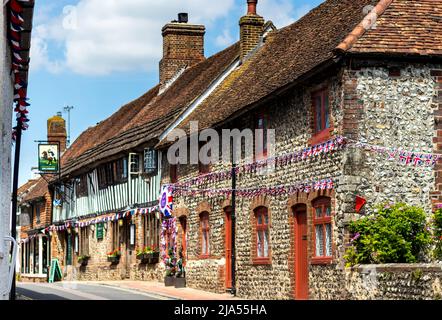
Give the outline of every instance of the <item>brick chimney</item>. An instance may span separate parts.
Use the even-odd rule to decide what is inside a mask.
[[[67,135],[66,126],[66,122],[62,117],[61,112],[60,112],[56,114],[58,115],[52,117],[47,120],[47,138],[49,142],[59,142],[60,144],[60,153],[63,153],[66,149]]]
[[[204,60],[204,43],[205,27],[202,25],[188,24],[188,13],[180,13],[178,16],[178,21],[173,21],[165,25],[162,30],[163,40],[163,57],[160,63],[160,82],[163,86],[177,75],[177,73],[185,67],[190,67]]]
[[[246,15],[241,18],[239,23],[240,27],[240,57],[243,62],[247,56],[247,55],[255,49],[259,43],[261,35],[262,35],[265,22],[264,18],[258,15],[257,14],[257,9],[256,11],[258,0],[247,0],[248,7],[248,11]]]

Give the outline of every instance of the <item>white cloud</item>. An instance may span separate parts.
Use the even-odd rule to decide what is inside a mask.
[[[226,15],[233,6],[235,0],[224,0],[209,3],[205,0],[168,0],[167,2],[155,0],[80,0],[77,5],[68,8],[58,17],[39,25],[34,29],[32,58],[35,69],[53,67],[53,65],[62,66],[76,73],[88,75],[104,75],[120,71],[130,71],[139,69],[148,70],[154,70],[157,66],[162,53],[162,45],[161,29],[164,24],[177,18],[177,12],[189,12],[191,22],[204,24],[209,27],[218,19]],[[48,55],[48,42],[62,43],[66,55],[63,62],[57,62],[51,61]]]
[[[225,28],[222,33],[223,34],[218,35],[215,40],[215,44],[220,47],[226,47],[232,44],[235,40],[235,39],[228,28]]]
[[[241,16],[246,10],[246,1],[223,0],[219,1],[195,0],[170,0],[166,1],[150,0],[79,0],[75,6],[68,6],[55,18],[48,18],[55,9],[36,6],[38,19],[33,31],[31,59],[33,70],[46,69],[52,72],[59,72],[65,69],[79,74],[90,75],[106,75],[116,72],[129,72],[141,69],[147,71],[157,70],[162,51],[162,42],[161,29],[165,23],[177,18],[177,12],[189,12],[190,22],[205,24],[209,29],[220,25],[229,26],[212,33],[217,36],[212,40],[218,47],[225,47],[238,39],[239,32],[237,23],[232,23],[232,16]],[[295,7],[292,0],[260,0],[257,12],[268,20],[272,20],[277,27],[283,27],[293,22],[309,10],[310,6]]]

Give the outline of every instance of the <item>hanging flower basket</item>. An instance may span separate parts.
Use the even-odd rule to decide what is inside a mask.
[[[108,262],[111,262],[113,264],[118,264],[120,260],[120,256],[108,256]]]
[[[118,264],[120,260],[121,254],[121,253],[120,249],[119,249],[112,251],[107,254],[107,258],[108,262],[111,262],[114,266],[114,264]]]
[[[83,267],[88,265],[88,262],[90,258],[90,256],[86,255],[82,256],[79,256],[77,262],[78,260],[78,264],[79,262],[82,267],[83,265]]]

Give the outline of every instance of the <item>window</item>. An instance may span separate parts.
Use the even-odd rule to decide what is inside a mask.
[[[157,173],[158,161],[158,155],[156,150],[154,149],[145,149],[144,152],[144,162],[143,169],[144,173],[150,175],[154,175]]]
[[[200,157],[199,158],[198,162],[199,172],[201,174],[206,174],[210,172],[210,164],[206,164],[202,163]],[[203,142],[199,142],[199,151],[201,151],[201,148],[206,144]],[[210,154],[209,155],[210,157]]]
[[[314,93],[312,97],[314,110],[314,126],[315,124],[314,131],[316,135],[327,129],[330,128],[329,100],[328,95],[328,90],[321,90],[321,91]]]
[[[256,254],[255,263],[265,263],[269,261],[270,257],[269,232],[269,222],[268,207],[260,207],[255,210],[256,249]]]
[[[314,236],[314,255],[313,260],[317,262],[330,262],[332,258],[332,226],[331,221],[332,217],[331,208],[331,199],[327,197],[323,197],[318,199],[313,202],[313,214]]]
[[[330,111],[329,94],[328,89],[323,89],[312,94],[312,99],[313,129],[312,127],[313,135],[309,142],[312,146],[313,145],[321,143],[325,141],[331,137],[332,125],[330,115]]]
[[[123,158],[113,162],[107,163],[98,167],[98,184],[100,190],[107,188],[107,187],[118,183],[122,183],[127,181],[127,175],[128,177],[127,168],[127,159]]]
[[[210,253],[210,238],[209,231],[210,233],[209,218],[209,214],[208,212],[204,212],[200,214],[200,220],[201,240],[201,256],[204,257],[208,257]]]
[[[98,181],[99,189],[101,190],[107,187],[107,179],[106,170],[106,166],[103,165],[98,168]]]
[[[154,213],[143,216],[144,243],[144,246],[149,246],[158,249],[160,244],[160,240],[161,226],[160,219],[158,219],[155,213]]]
[[[123,183],[127,181],[128,174],[127,167],[127,158],[122,158],[113,163],[114,171],[114,181],[117,183]]]
[[[129,156],[129,162],[130,174],[139,174],[140,172],[140,155],[135,153],[130,153]]]
[[[77,179],[76,188],[76,193],[78,198],[88,196],[88,188],[87,179],[87,175],[84,175]]]
[[[41,205],[40,203],[36,203],[34,207],[35,209],[36,224],[40,224],[40,219],[41,209]]]
[[[176,164],[170,164],[169,168],[170,180],[171,183],[176,183],[178,181],[177,166]]]
[[[256,118],[255,129],[258,129],[255,133],[255,153],[257,158],[256,160],[264,159],[267,157],[268,151],[267,131],[268,127],[268,115],[265,113],[260,113]]]
[[[80,229],[80,255],[84,256],[85,255],[89,255],[89,227],[85,227]]]

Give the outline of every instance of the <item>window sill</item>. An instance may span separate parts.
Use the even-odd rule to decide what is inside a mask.
[[[332,133],[334,128],[332,127],[331,127],[315,134],[310,138],[308,142],[311,146],[319,144],[328,140],[331,138],[331,133]]]
[[[313,257],[311,261],[311,264],[314,265],[325,265],[332,264],[333,260],[333,258],[331,257]]]
[[[269,258],[254,258],[253,261],[253,265],[271,265],[272,263],[271,259]]]
[[[200,255],[199,254],[198,259],[205,260],[210,259],[213,257],[209,255]]]

